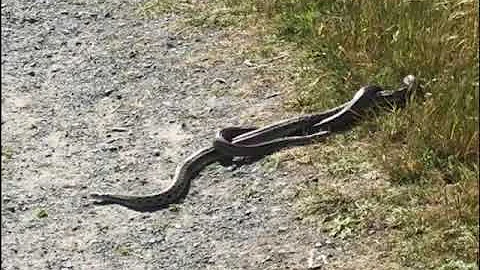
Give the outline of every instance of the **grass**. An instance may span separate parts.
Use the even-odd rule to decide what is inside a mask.
[[[16,153],[12,148],[8,146],[2,145],[1,154],[1,176],[6,178],[9,177],[10,173],[10,170],[7,169],[7,165],[12,159],[16,154]]]
[[[233,27],[242,25],[248,15],[243,8],[229,7],[219,4],[214,1],[207,3],[184,0],[177,1],[173,0],[151,0],[139,5],[137,12],[140,16],[151,17],[159,16],[157,14],[168,14],[166,13],[182,14],[180,20],[182,20],[184,25],[207,28],[218,28]]]
[[[426,1],[396,0],[379,2],[362,0],[218,0],[194,7],[187,2],[171,8],[186,7],[194,11],[187,21],[193,25],[210,28],[223,27],[247,27],[260,28],[269,41],[255,53],[259,57],[270,57],[278,44],[294,44],[301,53],[296,53],[298,67],[294,79],[295,86],[286,103],[289,109],[304,112],[317,111],[334,106],[350,98],[359,87],[368,83],[374,83],[390,88],[397,87],[404,75],[413,74],[420,80],[423,95],[419,93],[405,108],[381,115],[345,136],[340,136],[308,152],[310,159],[320,173],[329,175],[329,182],[309,187],[300,192],[299,212],[303,218],[316,222],[334,237],[353,238],[359,243],[358,252],[382,253],[379,263],[397,262],[400,268],[427,269],[478,269],[478,142],[479,83],[478,2],[471,0],[438,0]],[[373,170],[385,172],[389,177],[380,182],[364,175]],[[151,1],[161,3],[163,9],[168,1]]]
[[[121,256],[128,256],[132,254],[132,250],[129,247],[125,246],[119,245],[114,249],[114,253]]]
[[[2,146],[1,155],[2,161],[7,161],[11,160],[15,153],[14,154],[14,150],[7,146]]]
[[[315,223],[331,236],[341,238],[352,238],[361,243],[368,243],[372,238],[381,237],[380,243],[372,243],[378,245],[373,252],[386,255],[383,264],[391,260],[399,261],[402,268],[424,269],[429,268],[440,268],[453,263],[475,266],[478,243],[477,219],[478,215],[478,191],[476,181],[467,181],[447,185],[428,182],[424,180],[407,184],[383,183],[379,180],[366,177],[365,173],[370,169],[359,169],[352,165],[362,162],[361,155],[366,153],[363,147],[349,147],[349,151],[335,151],[327,145],[322,149],[316,149],[314,164],[327,161],[324,171],[328,176],[326,181],[301,189],[297,208],[302,219]],[[336,144],[339,139],[334,139],[331,143]],[[454,269],[471,269],[469,268],[450,268]],[[358,252],[362,252],[360,244]],[[374,158],[374,152],[369,157]]]
[[[37,209],[35,215],[36,217],[40,219],[48,217],[48,212],[44,209]]]
[[[475,265],[478,254],[478,23],[478,5],[476,1],[385,1],[380,4],[373,1],[250,1],[250,5],[259,15],[270,18],[280,38],[294,42],[306,52],[301,60],[304,67],[298,87],[289,103],[290,108],[303,111],[314,111],[327,108],[351,97],[352,93],[365,83],[375,83],[390,87],[396,87],[404,75],[413,74],[419,78],[424,91],[432,94],[426,99],[420,96],[406,108],[378,118],[358,131],[359,139],[368,142],[369,158],[380,162],[390,177],[391,187],[366,190],[355,196],[338,192],[338,187],[313,189],[304,196],[303,215],[326,215],[322,224],[336,235],[349,235],[353,231],[359,231],[357,235],[367,237],[373,228],[381,228],[391,246],[387,256],[401,262],[402,266],[417,268],[467,269]],[[360,168],[342,169],[346,164],[359,161],[339,160],[328,162],[334,175],[339,169],[354,176]],[[345,159],[346,154],[329,155],[320,149],[314,154],[324,157],[316,162],[324,162],[326,157],[339,156]],[[247,5],[236,1],[227,1],[234,5]],[[352,190],[348,181],[341,186]],[[352,150],[351,155],[366,156]]]

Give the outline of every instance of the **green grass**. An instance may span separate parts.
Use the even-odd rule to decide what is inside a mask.
[[[119,245],[114,249],[114,253],[120,256],[128,256],[132,255],[132,249],[126,246]]]
[[[7,146],[2,146],[1,155],[2,161],[7,161],[11,160],[15,153],[14,154],[14,150]]]
[[[180,19],[184,25],[193,26],[203,28],[220,28],[240,26],[248,15],[244,8],[228,7],[223,5],[218,1],[209,1],[208,3],[194,2],[187,0],[182,0],[178,1],[172,0],[150,0],[138,6],[137,11],[138,15],[146,17],[155,17],[161,14],[175,13],[181,15]]]
[[[323,224],[336,235],[361,229],[359,235],[366,236],[371,226],[383,228],[390,235],[386,239],[392,246],[388,256],[401,262],[403,266],[417,268],[467,269],[476,263],[478,246],[478,166],[478,6],[476,1],[383,1],[298,1],[249,1],[253,11],[271,21],[280,38],[295,43],[306,52],[300,60],[304,68],[294,96],[289,102],[291,108],[303,111],[315,111],[330,107],[350,98],[361,85],[374,83],[389,87],[398,86],[403,76],[413,74],[419,79],[424,91],[432,94],[427,100],[420,96],[406,108],[378,118],[359,131],[359,139],[369,142],[370,158],[381,163],[390,176],[392,187],[367,190],[352,200],[348,194],[339,195],[336,188],[314,190],[305,195],[302,211],[306,215],[325,215],[329,217]],[[336,160],[330,167],[334,172],[350,161]],[[234,5],[248,5],[243,1],[226,1]],[[351,168],[347,173],[355,173],[358,168]],[[381,221],[386,224],[375,224]]]
[[[36,217],[40,219],[48,217],[48,212],[44,209],[37,209],[35,215]]]
[[[171,0],[151,0],[145,2],[138,6],[137,11],[138,14],[148,17],[155,17],[161,14],[172,13],[193,12],[195,9],[195,5],[191,1],[181,0],[177,1]]]

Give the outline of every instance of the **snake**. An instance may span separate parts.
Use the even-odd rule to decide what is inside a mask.
[[[217,162],[223,165],[232,164],[235,157],[245,157],[241,162],[248,163],[254,162],[268,155],[285,148],[310,144],[324,140],[330,134],[343,131],[349,128],[361,119],[366,111],[372,109],[375,104],[377,108],[388,106],[403,106],[415,85],[415,76],[409,75],[402,80],[405,86],[393,92],[384,91],[381,87],[373,85],[364,86],[357,91],[351,100],[339,106],[320,113],[298,116],[274,123],[261,128],[255,127],[228,127],[218,131],[212,144],[197,151],[186,158],[182,163],[178,165],[170,185],[158,193],[151,195],[120,195],[92,193],[90,196],[96,205],[102,205],[117,204],[138,212],[152,212],[167,208],[174,204],[181,202],[187,195],[190,189],[191,182],[199,173],[202,169],[211,164]]]

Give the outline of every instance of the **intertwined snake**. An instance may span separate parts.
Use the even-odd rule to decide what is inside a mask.
[[[253,162],[267,155],[284,148],[309,144],[323,139],[331,133],[343,131],[349,128],[359,120],[368,109],[378,108],[388,106],[403,106],[410,95],[415,84],[415,76],[409,75],[403,79],[405,86],[396,91],[388,92],[377,86],[364,86],[355,95],[352,100],[337,107],[318,114],[313,114],[296,117],[278,122],[261,128],[254,127],[250,128],[230,127],[217,132],[213,145],[202,149],[187,157],[185,161],[177,167],[172,184],[164,190],[157,194],[144,196],[136,196],[101,194],[91,194],[95,204],[118,204],[137,211],[150,212],[165,208],[174,203],[180,202],[188,193],[192,179],[205,167],[211,163],[218,162],[225,164],[232,161],[234,157],[247,157],[246,162]]]

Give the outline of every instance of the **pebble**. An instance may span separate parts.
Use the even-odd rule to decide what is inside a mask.
[[[72,263],[70,260],[68,260],[63,263],[63,267],[69,269],[73,268],[73,264]]]
[[[31,18],[25,18],[22,20],[29,23],[33,23],[31,24],[38,22],[38,19],[37,18],[33,18],[29,17]]]
[[[322,254],[319,254],[318,250],[314,248],[310,250],[310,254],[308,259],[307,268],[309,270],[314,270],[323,269],[326,263],[326,256]]]
[[[115,90],[116,89],[111,88],[106,90],[105,90],[103,94],[106,98],[107,97],[111,95]]]
[[[120,127],[114,127],[110,130],[113,132],[124,132],[128,131],[128,128]]]
[[[51,69],[49,70],[54,73],[59,71],[61,68],[59,65],[52,65]]]
[[[249,67],[253,67],[254,65],[251,61],[247,59],[247,60],[244,61],[243,64]]]

